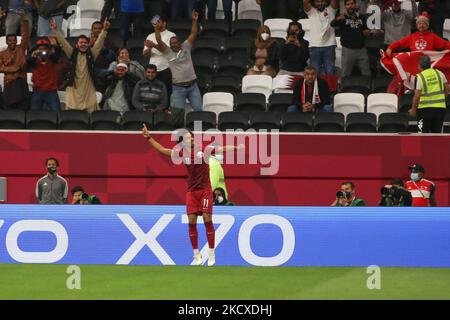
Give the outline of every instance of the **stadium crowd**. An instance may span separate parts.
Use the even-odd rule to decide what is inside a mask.
[[[87,1],[47,0],[4,0],[0,2],[5,46],[0,53],[0,73],[4,74],[2,86],[1,109],[26,111],[51,110],[117,111],[122,116],[130,110],[142,110],[170,115],[176,123],[183,121],[188,102],[193,111],[203,111],[203,95],[208,92],[229,92],[235,95],[241,93],[241,83],[245,75],[267,75],[275,79],[281,76],[292,76],[293,82],[286,92],[294,93],[284,111],[314,112],[318,111],[333,112],[333,95],[342,92],[364,92],[365,98],[372,92],[390,92],[399,96],[398,111],[407,112],[413,102],[402,104],[402,99],[410,93],[399,77],[389,75],[380,63],[380,49],[384,50],[387,58],[400,51],[450,50],[450,42],[443,37],[447,1],[385,0],[275,0],[200,0],[117,0],[95,1],[97,8],[90,20],[82,15],[89,7]],[[276,18],[290,19],[284,30],[271,30],[269,23],[262,24],[256,19],[238,19],[238,6],[251,5],[259,10],[263,21]],[[77,12],[72,15],[67,13],[67,7],[78,4]],[[222,6],[223,19],[218,19],[218,1]],[[368,88],[363,85],[365,80],[369,81]],[[71,23],[64,25],[64,18]]]

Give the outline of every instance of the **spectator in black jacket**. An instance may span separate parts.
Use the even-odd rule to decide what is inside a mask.
[[[346,13],[340,15],[333,20],[330,25],[335,28],[339,28],[341,32],[342,56],[342,66],[341,77],[351,75],[354,65],[357,64],[360,70],[362,75],[370,76],[369,60],[364,43],[365,37],[369,35],[369,31],[366,22],[366,18],[357,12],[356,7],[355,0],[345,0]]]
[[[317,72],[315,68],[311,66],[307,66],[304,70],[304,78],[301,78],[294,87],[292,105],[288,107],[288,112],[294,112],[298,111],[303,112],[332,112],[330,91],[326,81],[317,77]]]
[[[266,60],[266,64],[271,66],[277,72],[279,68],[279,48],[278,44],[275,39],[271,37],[270,31],[269,27],[264,25],[260,26],[257,32],[257,36],[255,40],[251,42],[250,51],[250,58],[254,63],[257,58],[263,58]]]
[[[278,75],[303,75],[303,69],[307,66],[307,62],[309,58],[309,42],[303,39],[304,32],[303,32],[301,24],[297,22],[290,22],[287,32],[287,38],[286,42],[280,48],[280,70]]]
[[[135,86],[132,99],[132,103],[135,109],[140,110],[144,110],[153,112],[166,109],[168,106],[168,99],[166,87],[164,83],[156,79],[157,73],[157,68],[154,64],[150,64],[145,67],[145,73],[146,79],[139,81]]]
[[[122,114],[130,110],[132,103],[133,88],[140,79],[132,73],[128,72],[128,66],[124,63],[118,63],[114,70],[109,72],[104,75],[104,83],[108,86],[103,97],[103,110],[109,110],[118,111]]]

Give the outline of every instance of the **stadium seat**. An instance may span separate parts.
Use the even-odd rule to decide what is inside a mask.
[[[80,11],[79,13],[79,17],[82,18],[91,18],[95,19],[100,20],[101,16],[101,12],[103,7],[103,1],[81,0],[79,0],[77,4],[78,10]]]
[[[214,112],[208,111],[193,111],[195,112],[191,112],[187,113],[186,118],[186,127],[194,131],[199,131],[195,127],[195,123],[193,122],[197,122],[201,121],[201,131],[205,131],[211,129],[215,129],[217,125],[215,124],[217,123],[216,119],[216,115]]]
[[[408,127],[407,131],[413,133],[417,133],[418,131],[418,125],[417,118],[416,116],[412,116],[408,114],[407,113],[408,121]]]
[[[90,130],[89,118],[89,114],[87,111],[75,110],[66,110],[64,111],[60,111],[58,119],[58,126],[60,130]]]
[[[238,10],[237,8],[238,16],[238,20],[245,19],[254,19],[258,20],[262,23],[262,14],[261,10],[260,5],[257,4],[255,0],[242,0],[238,2]]]
[[[344,92],[359,93],[363,94],[365,96],[369,95],[371,91],[371,81],[370,77],[362,76],[358,76],[350,75],[352,76],[348,76],[341,79],[341,83],[340,92],[342,93]]]
[[[228,26],[225,20],[205,20],[203,27],[199,34],[199,38],[211,38],[222,39],[228,36],[229,35]]]
[[[242,93],[261,93],[265,95],[267,100],[272,92],[272,77],[265,75],[245,75],[242,80]]]
[[[314,131],[319,132],[344,132],[345,122],[345,118],[342,113],[334,112],[320,112],[315,116],[314,127]]]
[[[0,109],[0,129],[24,129],[25,127],[25,112],[22,110],[4,110]]]
[[[84,35],[89,37],[91,31],[91,27],[94,22],[98,21],[98,19],[92,18],[74,18],[68,20],[68,24],[69,34],[72,37],[77,37],[81,35]]]
[[[392,75],[386,74],[382,75],[378,75],[373,79],[372,92],[375,93],[386,93],[388,87],[393,78]]]
[[[225,14],[223,8],[223,4],[222,0],[218,0],[217,2],[216,19],[225,19]],[[235,13],[236,11],[236,3],[234,0],[232,3],[232,20],[234,20],[236,15]],[[205,15],[206,17],[207,15],[207,10],[208,8],[206,6]]]
[[[375,93],[369,95],[367,99],[367,112],[373,113],[378,116],[383,113],[396,112],[398,111],[398,99],[397,95],[393,94],[385,93]]]
[[[224,49],[224,45],[222,40],[218,38],[208,38],[204,37],[206,38],[200,38],[196,40],[193,47],[192,52],[193,55],[203,55],[216,56],[218,57]]]
[[[357,112],[364,112],[364,101],[365,99],[363,95],[359,93],[339,93],[334,96],[334,101],[333,106],[335,112],[340,112],[346,116],[350,113]]]
[[[226,76],[214,76],[211,82],[210,91],[211,92],[228,92],[234,95],[237,95],[240,91],[240,83],[236,82],[236,80],[234,77]]]
[[[342,47],[340,39],[340,37],[336,36],[336,41],[337,45],[335,49],[335,67],[339,69],[342,69]],[[308,36],[309,38],[309,33]]]
[[[111,130],[121,130],[121,116],[118,111],[106,110],[101,111],[95,111],[91,113],[90,121],[92,130],[102,130],[106,131]]]
[[[280,128],[280,121],[281,115],[276,113],[260,112],[253,112],[250,116],[250,127],[258,131],[265,130],[279,130]]]
[[[231,57],[226,57],[221,59],[220,58],[217,71],[218,75],[225,76],[230,76],[234,77],[239,81],[244,77],[247,71],[248,67],[245,63],[241,58]]]
[[[304,112],[291,112],[282,114],[281,123],[281,130],[284,132],[313,132],[313,124],[312,113],[308,112],[302,113]]]
[[[292,104],[292,94],[288,93],[274,93],[269,96],[268,110],[270,112],[279,113],[283,113],[287,112],[287,108]]]
[[[377,131],[377,119],[376,115],[372,113],[359,112],[349,113],[346,118],[346,132],[364,132],[371,133]]]
[[[26,128],[30,130],[56,130],[58,126],[57,118],[59,113],[51,111],[28,111],[26,114]]]
[[[266,98],[263,94],[259,93],[241,93],[236,96],[235,102],[236,106],[236,111],[250,114],[256,112],[262,111],[266,111]]]
[[[414,94],[404,94],[399,97],[399,112],[407,112],[411,107]]]
[[[190,33],[192,22],[191,20],[172,20],[168,22],[168,28],[171,32],[175,33],[178,38],[181,42],[185,40],[186,40]]]
[[[302,26],[303,31],[305,32],[304,37],[307,41],[309,38],[309,36],[311,28],[311,23],[309,19],[307,18],[303,18],[305,19],[299,19],[298,21]]]
[[[379,115],[378,120],[378,132],[386,133],[390,133],[407,132],[409,123],[408,122],[408,115],[404,113],[399,113],[395,112],[393,113],[383,113]]]
[[[446,18],[448,19],[445,19],[443,27],[443,38],[447,39],[447,41],[450,40],[450,19]]]
[[[232,94],[225,92],[212,92],[206,93],[203,97],[203,111],[207,111],[214,112],[218,116],[222,112],[233,111],[234,103],[234,97]]]
[[[245,38],[254,39],[256,38],[257,31],[261,24],[262,23],[258,20],[254,19],[244,19],[240,20],[237,20],[232,23],[232,31],[231,33],[233,37],[241,37]]]
[[[199,73],[198,75],[197,73],[197,77],[196,81],[202,96],[207,93],[210,89],[211,83],[211,78]]]
[[[122,116],[123,121],[122,126],[124,130],[131,131],[141,131],[144,123],[145,123],[150,129],[153,122],[152,119],[153,118],[152,113],[140,110],[129,110],[131,111],[126,111]]]
[[[230,130],[236,130],[238,129],[247,130],[249,126],[249,115],[244,113],[238,112],[223,112],[219,114],[218,125],[219,130],[223,131]]]
[[[154,113],[152,130],[159,131],[171,131],[184,126],[184,122],[183,124],[181,120],[178,124],[175,120],[172,114],[169,114],[165,112],[159,111],[161,112],[156,112]],[[184,117],[181,119],[184,120]]]
[[[289,23],[293,21],[291,19],[279,18],[275,18],[271,19],[268,19],[264,21],[264,25],[268,26],[271,32],[271,37],[274,38],[280,38],[285,40],[287,36],[287,31],[289,24]]]
[[[236,37],[225,38],[224,50],[225,48],[225,55],[228,57],[238,57],[242,59],[246,59],[245,61],[243,60],[243,63],[247,61],[249,57],[250,46],[250,42],[248,38]]]
[[[450,133],[450,111],[447,107],[447,110],[443,126],[443,132],[446,133]]]
[[[192,60],[196,74],[196,75],[200,75],[210,80],[216,72],[217,64],[216,56],[210,55],[204,55],[206,54],[198,55],[197,54],[192,56]]]

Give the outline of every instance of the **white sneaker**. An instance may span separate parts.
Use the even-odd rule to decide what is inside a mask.
[[[214,266],[215,264],[215,255],[210,255],[208,259],[208,266]]]
[[[202,256],[201,253],[197,253],[199,254],[195,254],[194,257],[194,265],[198,266],[203,264]]]

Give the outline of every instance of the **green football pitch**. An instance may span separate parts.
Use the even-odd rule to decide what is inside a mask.
[[[157,266],[120,266],[80,265],[81,275],[81,289],[67,290],[67,281],[70,276],[67,272],[67,265],[46,265],[0,264],[0,299],[176,299],[288,299],[450,299],[450,268],[381,268],[381,289],[368,290],[367,281],[371,275],[366,272],[366,268],[342,267],[231,267]]]

